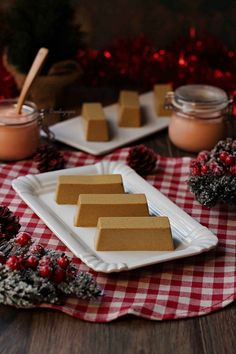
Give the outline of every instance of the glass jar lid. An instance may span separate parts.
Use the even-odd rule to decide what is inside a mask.
[[[32,102],[25,102],[22,107],[22,111],[20,115],[16,113],[16,109],[17,101],[14,99],[7,99],[9,100],[4,100],[0,101],[0,126],[4,126],[19,125],[27,124],[37,119],[38,117],[37,109],[36,105]]]
[[[171,103],[173,107],[179,109],[184,113],[192,114],[208,112],[213,112],[221,110],[226,108],[230,102],[230,101],[225,91],[217,87],[206,85],[194,84],[196,85],[189,85],[181,86],[171,93]]]

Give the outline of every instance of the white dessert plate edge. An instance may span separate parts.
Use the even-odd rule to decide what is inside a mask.
[[[140,267],[162,262],[190,256],[205,252],[215,247],[218,243],[218,239],[210,230],[203,226],[147,182],[128,166],[121,163],[107,161],[103,161],[93,165],[73,168],[33,175],[22,176],[15,179],[12,183],[13,188],[22,199],[44,222],[55,235],[70,249],[73,254],[79,258],[89,267],[98,272],[108,273],[134,269]],[[139,193],[145,193],[148,201],[150,213],[156,215],[164,215],[169,217],[172,231],[176,246],[175,250],[170,252],[97,252],[92,245],[91,241],[95,232],[92,228],[74,228],[72,220],[68,221],[72,210],[70,206],[58,206],[54,200],[54,194],[57,176],[62,175],[85,174],[110,174],[112,173],[121,174],[123,179],[126,192]],[[87,238],[86,234],[90,235],[90,241],[87,242]]]

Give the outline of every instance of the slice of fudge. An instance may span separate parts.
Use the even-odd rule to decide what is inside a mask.
[[[173,251],[174,247],[170,225],[168,217],[154,216],[156,217],[149,216],[147,217],[102,217],[98,220],[96,237],[95,242],[95,249],[98,251]]]
[[[121,91],[120,94],[118,108],[118,125],[121,127],[140,127],[141,125],[141,113],[139,99],[138,93],[134,91]]]
[[[98,217],[121,216],[148,216],[149,212],[146,198],[145,194],[80,194],[78,201],[78,204],[74,221],[74,226],[97,227]]]
[[[77,204],[79,195],[82,194],[96,194],[100,193],[105,194],[115,194],[124,193],[124,189],[123,185],[122,176],[118,174],[112,174],[108,175],[63,175],[58,177],[57,181],[55,201],[59,204]]]
[[[108,141],[109,139],[109,133],[108,122],[104,114],[102,106],[100,103],[84,103],[82,107],[82,112],[83,122],[86,140],[89,141]]]

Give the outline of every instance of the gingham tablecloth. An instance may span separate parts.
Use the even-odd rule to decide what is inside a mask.
[[[88,301],[69,298],[63,306],[42,305],[46,307],[59,310],[75,317],[92,322],[107,322],[127,314],[131,314],[154,320],[160,320],[198,316],[220,309],[232,302],[236,296],[236,211],[230,211],[225,207],[216,207],[210,210],[200,206],[194,199],[187,189],[186,183],[189,167],[190,158],[161,158],[157,173],[147,178],[148,182],[159,189],[164,194],[193,217],[213,231],[218,237],[220,241],[216,249],[206,253],[187,258],[125,272],[109,274],[97,273],[90,269],[78,259],[73,258],[74,263],[78,265],[81,270],[91,272],[104,291],[104,296],[97,300]],[[49,248],[65,251],[70,257],[72,254],[17,195],[11,187],[12,180],[18,176],[37,172],[31,160],[22,162],[5,164],[0,164],[0,205],[6,205],[19,216],[22,226],[21,230],[26,230],[33,234],[34,238]],[[97,162],[101,159],[79,152],[64,152],[68,167],[81,166]],[[124,148],[109,155],[103,159],[125,162],[128,152],[128,148]]]

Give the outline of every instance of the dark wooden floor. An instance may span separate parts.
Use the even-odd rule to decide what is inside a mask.
[[[153,354],[230,354],[236,353],[236,306],[233,304],[220,311],[203,317],[190,319],[156,322],[130,316],[122,318],[110,323],[98,324],[83,322],[63,314],[49,310],[17,310],[13,308],[0,306],[0,354],[88,354],[92,353],[101,354]],[[176,156],[187,155],[172,146],[167,138],[167,131],[153,135],[142,142],[153,148],[163,156]]]

